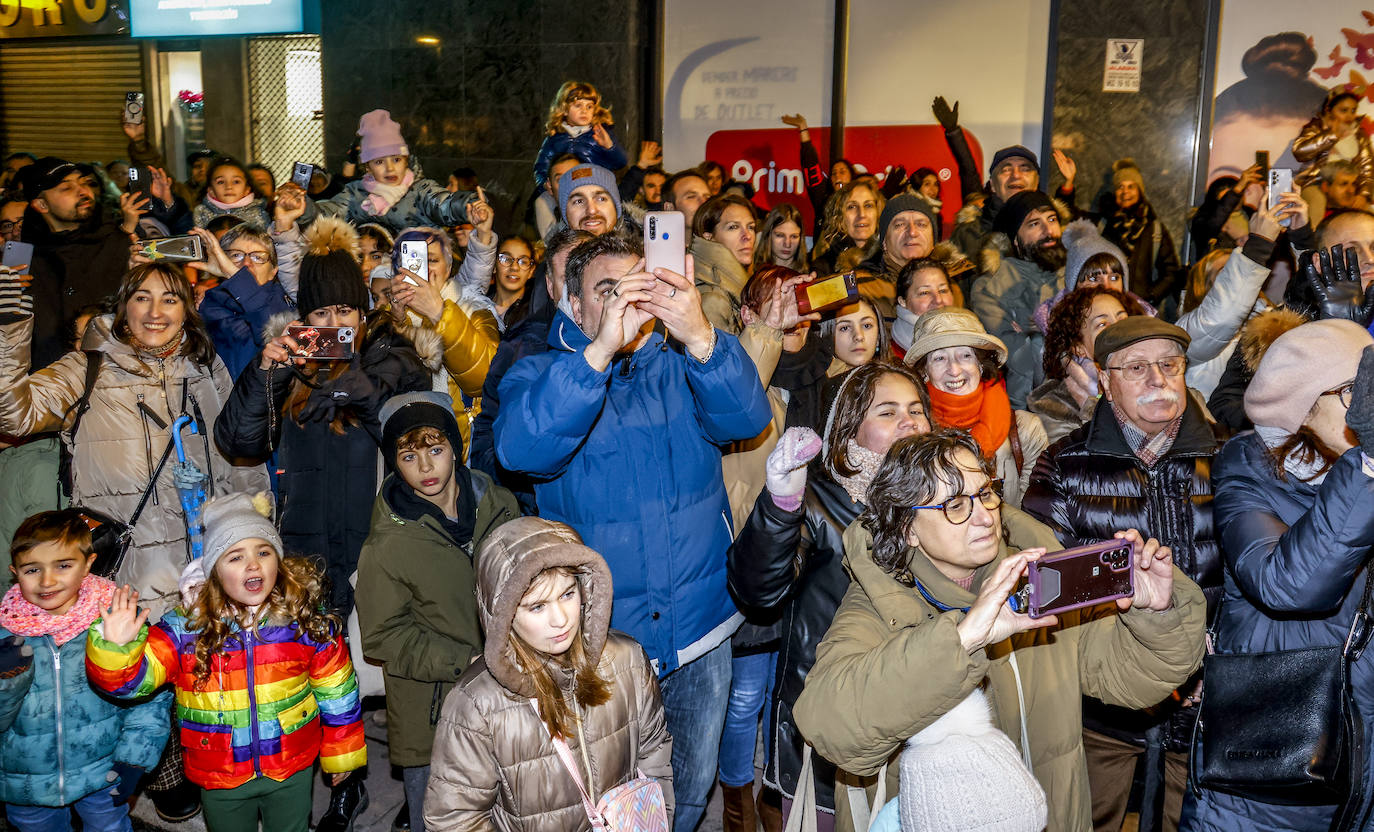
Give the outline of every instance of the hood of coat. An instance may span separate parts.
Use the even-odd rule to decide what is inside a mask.
[[[442,368],[443,354],[442,339],[435,330],[406,323],[397,325],[386,310],[374,310],[366,315],[367,333],[362,348],[365,353],[385,335],[398,335],[410,341],[427,370],[433,374]],[[263,341],[267,341],[285,333],[288,326],[298,319],[299,313],[293,310],[277,313],[269,318],[262,330]]]
[[[694,277],[697,282],[717,286],[728,292],[737,302],[749,277],[744,268],[730,251],[723,244],[695,235],[691,241],[690,252],[694,261]]]
[[[501,525],[483,541],[477,556],[477,597],[484,630],[486,634],[484,656],[488,668],[498,683],[518,696],[530,698],[536,694],[527,672],[520,667],[509,645],[513,620],[521,600],[534,578],[544,570],[555,567],[568,567],[578,571],[582,594],[581,637],[589,659],[593,664],[598,663],[606,641],[612,605],[612,580],[608,566],[600,555],[582,543],[580,536],[569,526],[535,517],[522,517]]]
[[[1014,250],[1011,238],[1001,232],[991,232],[987,237],[983,250],[979,254],[979,264],[984,274],[991,274],[997,271],[1004,259],[1015,259],[1013,254]],[[1051,199],[1062,225],[1067,224],[1072,217],[1072,211],[1060,199]]]

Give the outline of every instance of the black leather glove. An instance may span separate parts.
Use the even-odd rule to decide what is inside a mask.
[[[116,761],[112,765],[112,774],[117,775],[117,781],[110,792],[114,805],[118,806],[128,802],[144,773],[144,768]]]
[[[1309,260],[1304,268],[1307,278],[1318,300],[1320,319],[1349,319],[1367,328],[1374,317],[1374,282],[1366,289],[1361,288],[1360,269],[1357,252],[1353,249],[1344,250],[1341,245],[1331,247],[1329,255],[1326,250],[1319,251],[1320,270]]]
[[[1361,449],[1365,455],[1374,458],[1374,346],[1367,346],[1362,354],[1351,394],[1351,402],[1346,415],[1346,423],[1359,440]]]
[[[15,322],[33,314],[33,300],[28,288],[30,277],[0,266],[0,322]]]
[[[956,100],[952,110],[943,96],[936,96],[932,108],[934,116],[944,129],[953,130],[958,128],[958,118],[959,104]]]
[[[25,637],[14,635],[0,641],[0,679],[7,679],[17,677],[31,668],[32,664],[33,649],[25,643]]]

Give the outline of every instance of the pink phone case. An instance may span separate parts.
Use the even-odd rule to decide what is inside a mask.
[[[1133,548],[1130,542],[1115,539],[1049,554],[1029,564],[1026,584],[1010,599],[1015,611],[1027,611],[1031,618],[1037,618],[1133,596],[1134,590]]]

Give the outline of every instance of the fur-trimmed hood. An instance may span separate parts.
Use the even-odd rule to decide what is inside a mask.
[[[1265,353],[1275,340],[1288,331],[1308,322],[1307,318],[1299,313],[1290,309],[1280,307],[1267,310],[1251,318],[1242,328],[1238,348],[1247,371],[1251,374],[1255,373]]]
[[[443,352],[442,339],[434,330],[406,323],[398,325],[391,318],[389,312],[382,310],[374,310],[366,315],[367,333],[361,349],[365,352],[384,333],[393,333],[410,341],[427,370],[436,374],[442,367]],[[298,320],[298,311],[286,311],[271,316],[263,327],[262,334],[264,342],[286,333],[287,327]]]

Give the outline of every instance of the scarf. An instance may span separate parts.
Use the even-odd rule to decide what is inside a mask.
[[[12,586],[0,601],[0,624],[14,634],[29,637],[51,636],[59,647],[67,642],[84,635],[94,621],[102,616],[101,610],[110,607],[116,586],[113,582],[89,573],[82,579],[76,603],[63,615],[54,615],[25,600],[18,585]]]
[[[246,207],[252,204],[257,198],[255,194],[250,190],[245,196],[235,202],[229,203],[222,202],[216,199],[210,194],[206,193],[205,200],[220,211],[227,212]]]
[[[165,360],[180,350],[185,340],[184,329],[176,339],[161,347],[152,347],[143,343],[133,335],[131,331],[126,331],[126,335],[134,348],[140,353],[156,360]]]
[[[1304,462],[1296,449],[1283,460],[1283,466],[1286,473],[1297,480],[1313,486],[1320,486],[1330,471],[1330,467],[1319,455]],[[1271,452],[1279,447],[1290,438],[1291,434],[1280,428],[1256,425],[1254,429],[1256,434]]]
[[[564,122],[562,126],[565,132],[575,138],[583,135],[592,130],[592,125],[583,125],[579,126]]]
[[[457,503],[457,516],[453,518],[446,517],[439,508],[419,495],[398,475],[389,478],[383,488],[383,497],[394,511],[403,518],[410,521],[418,521],[426,515],[433,516],[455,543],[466,550],[471,555],[471,544],[476,522],[476,499],[472,486],[472,477],[468,468],[462,465],[455,459],[453,474],[459,485]]]
[[[1143,198],[1130,208],[1119,209],[1107,220],[1102,236],[1118,245],[1129,258],[1135,250],[1145,232],[1155,218],[1154,212]]]
[[[398,185],[386,185],[378,182],[370,173],[365,175],[362,180],[362,184],[369,194],[361,203],[361,208],[367,213],[374,216],[380,216],[386,214],[408,191],[412,186],[415,180],[414,172],[408,169],[402,182]]]
[[[1004,381],[984,380],[972,394],[956,395],[939,390],[934,384],[926,382],[931,402],[934,422],[943,426],[967,429],[978,443],[986,459],[992,459],[1009,436],[1013,415]]]
[[[1160,431],[1153,437],[1147,437],[1143,430],[1132,424],[1113,401],[1112,409],[1121,429],[1123,435],[1132,451],[1148,468],[1152,468],[1169,451],[1179,432],[1183,415],[1181,414],[1164,429]]]
[[[896,318],[892,325],[892,341],[904,351],[909,349],[914,337],[914,328],[919,316],[901,305],[896,305]]]
[[[846,445],[846,457],[850,464],[858,468],[858,473],[848,477],[837,472],[831,472],[836,480],[844,489],[853,502],[867,506],[866,500],[867,492],[885,456],[861,445],[851,438]]]

